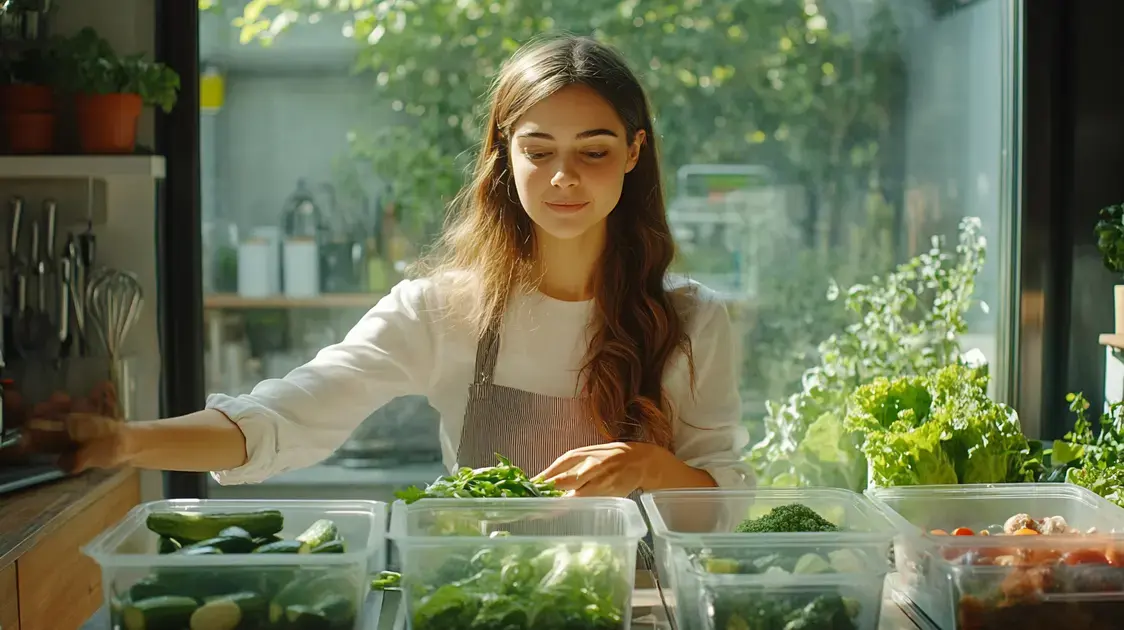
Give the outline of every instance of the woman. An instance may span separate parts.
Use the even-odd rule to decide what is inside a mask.
[[[281,379],[266,380],[244,397],[212,396],[203,411],[172,419],[124,424],[89,418],[67,418],[68,431],[79,445],[64,464],[74,469],[122,465],[180,471],[210,471],[223,484],[253,482],[325,459],[377,408],[400,395],[423,394],[442,415],[441,442],[446,465],[478,467],[495,464],[495,452],[577,496],[626,496],[638,490],[746,485],[750,474],[739,458],[749,436],[741,425],[734,338],[725,306],[700,285],[668,279],[674,248],[666,217],[650,113],[643,90],[618,53],[590,39],[567,36],[539,40],[522,48],[504,67],[493,87],[486,132],[472,178],[454,202],[452,222],[419,279],[401,282],[339,342]]]

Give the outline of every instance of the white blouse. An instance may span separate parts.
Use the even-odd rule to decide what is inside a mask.
[[[227,414],[246,435],[248,462],[236,469],[212,473],[220,484],[255,483],[273,475],[321,462],[343,443],[372,412],[398,396],[423,394],[441,415],[440,436],[444,464],[451,469],[455,463],[475,361],[477,336],[447,313],[437,282],[422,279],[402,281],[374,306],[339,343],[322,349],[314,359],[279,379],[267,379],[243,396],[211,395],[206,406]],[[667,368],[664,385],[673,415],[673,453],[687,464],[708,471],[722,488],[750,486],[753,473],[740,457],[750,438],[742,422],[738,383],[738,346],[726,308],[717,296],[697,283],[681,282],[671,288],[687,322],[696,367],[696,388],[691,392],[686,358],[680,353]],[[514,297],[506,313],[493,383],[545,395],[568,397],[580,394],[579,374],[588,346],[592,302],[565,302],[538,294]]]

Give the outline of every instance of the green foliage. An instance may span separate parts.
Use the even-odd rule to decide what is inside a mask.
[[[463,467],[453,475],[441,477],[423,490],[416,487],[411,487],[396,493],[396,497],[407,503],[412,503],[424,498],[499,498],[522,497],[552,497],[561,496],[562,492],[555,488],[553,483],[529,478],[523,470],[512,464],[510,460],[497,454],[499,465],[476,469]]]
[[[522,43],[543,32],[560,31],[590,34],[619,48],[636,68],[652,99],[666,172],[694,163],[768,163],[789,179],[810,186],[833,214],[832,232],[838,236],[849,204],[860,203],[881,157],[878,149],[890,133],[890,113],[904,86],[899,36],[885,0],[878,0],[868,16],[848,15],[850,21],[865,21],[862,42],[836,27],[845,20],[803,0],[615,0],[608,2],[542,2],[538,0],[415,0],[391,3],[374,0],[250,0],[234,20],[243,41],[268,43],[294,24],[328,13],[345,13],[352,21],[351,37],[363,44],[354,69],[372,79],[372,89],[388,112],[408,123],[405,128],[390,124],[356,136],[352,149],[357,159],[369,160],[373,174],[393,184],[395,198],[412,212],[426,214],[431,225],[463,182],[463,169],[479,139],[482,97],[502,63]],[[203,0],[211,10],[216,2]]]
[[[1073,430],[1067,433],[1062,440],[1055,441],[1050,454],[1053,469],[1044,476],[1045,481],[1055,481],[1064,474],[1065,481],[1085,487],[1123,507],[1124,503],[1124,402],[1110,403],[1099,419],[1099,430],[1094,433],[1094,427],[1088,418],[1089,403],[1082,393],[1071,393],[1066,396],[1071,410],[1076,416]]]
[[[751,449],[748,459],[757,471],[759,484],[785,486],[831,486],[862,490],[866,485],[866,461],[861,452],[859,435],[844,428],[850,396],[858,387],[875,379],[928,374],[956,361],[960,356],[958,337],[966,331],[965,315],[972,305],[975,280],[983,266],[986,244],[977,218],[964,219],[955,253],[942,251],[942,240],[934,237],[931,250],[899,266],[894,272],[851,287],[845,295],[835,286],[831,297],[842,298],[851,323],[819,345],[819,364],[803,374],[803,388],[783,402],[769,402],[764,438]]]
[[[988,374],[985,366],[975,367],[955,363],[923,376],[877,379],[857,389],[852,396],[845,422],[846,430],[865,437],[861,448],[870,463],[871,481],[877,486],[1000,483],[1031,481],[1038,466],[1013,410],[987,396]]]
[[[145,105],[159,107],[166,112],[170,112],[176,103],[180,80],[178,74],[163,64],[145,60],[143,54],[119,56],[107,41],[92,28],[86,27],[72,37],[59,39],[54,43],[63,87],[77,93],[98,94],[138,94]]]
[[[1124,204],[1115,204],[1103,208],[1100,212],[1100,219],[1096,225],[1095,231],[1097,238],[1097,245],[1107,269],[1118,274],[1124,274]]]

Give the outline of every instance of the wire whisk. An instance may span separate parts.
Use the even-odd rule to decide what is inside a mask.
[[[87,289],[87,315],[105,346],[108,354],[113,359],[119,358],[127,335],[138,320],[144,303],[142,287],[134,274],[114,269],[102,269],[90,280]]]

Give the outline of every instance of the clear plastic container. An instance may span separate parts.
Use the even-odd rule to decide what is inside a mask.
[[[1124,511],[1088,490],[1070,484],[1024,484],[922,486],[869,489],[866,494],[887,514],[900,533],[895,544],[895,558],[904,595],[940,628],[1016,627],[1022,630],[1067,627],[1090,629],[1119,627],[1124,615],[1124,561],[1124,534]],[[1008,520],[1021,513],[1036,519],[1059,516],[1082,533],[1096,527],[1095,535],[998,535]],[[932,532],[937,529],[952,533],[958,528],[971,529],[976,535],[956,536]],[[987,528],[990,535],[977,534]]]
[[[394,503],[389,536],[397,546],[403,578],[402,591],[411,630],[471,630],[475,628],[599,630],[628,629],[631,619],[631,600],[635,579],[637,544],[647,531],[638,506],[630,499],[602,498],[522,498],[514,499],[425,499],[412,504]]]
[[[274,628],[286,618],[297,627],[317,627],[326,619],[333,628],[360,630],[367,622],[362,612],[370,587],[370,576],[385,567],[387,504],[373,501],[345,501],[170,500],[145,503],[132,509],[124,519],[92,540],[82,551],[101,565],[103,590],[114,630],[136,630],[149,627],[226,627],[234,616],[240,630]],[[347,547],[342,553],[231,553],[211,555],[159,554],[161,538],[145,524],[151,515],[170,512],[207,514],[255,512],[272,509],[281,512],[285,524],[278,536],[291,541],[319,519],[331,519]]]
[[[674,612],[679,630],[694,630],[699,628],[778,627],[805,615],[802,610],[833,610],[846,617],[852,628],[877,629],[881,610],[882,585],[890,569],[889,556],[894,531],[889,520],[861,495],[847,490],[823,488],[793,489],[772,488],[753,490],[665,490],[641,496],[654,535],[661,583],[674,593]],[[746,518],[758,518],[776,507],[795,503],[803,504],[838,527],[841,531],[818,533],[736,533],[734,528]]]

